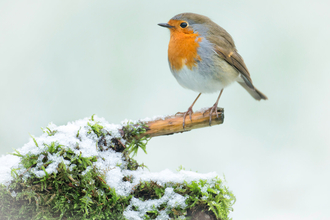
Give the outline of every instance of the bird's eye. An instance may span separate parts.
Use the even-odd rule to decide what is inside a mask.
[[[182,22],[180,25],[181,28],[186,28],[188,26],[187,22]]]

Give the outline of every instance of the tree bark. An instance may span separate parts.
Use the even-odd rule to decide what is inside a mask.
[[[191,114],[191,121],[189,115],[186,116],[185,125],[183,129],[183,115],[181,114],[173,115],[169,116],[164,119],[158,119],[151,121],[146,122],[147,127],[147,132],[137,137],[137,138],[141,138],[148,135],[148,137],[153,137],[167,135],[189,131],[194,129],[206,127],[210,126],[209,121],[210,117],[209,116],[209,112],[206,112],[203,116],[203,111],[197,111]],[[211,126],[216,125],[222,124],[224,120],[224,109],[218,107],[217,111],[218,113],[218,118],[214,112],[211,117]]]

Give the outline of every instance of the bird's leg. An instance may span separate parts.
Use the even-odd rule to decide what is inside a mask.
[[[208,109],[203,112],[203,117],[206,111],[207,113],[209,110],[209,124],[211,127],[212,115],[215,112],[217,119],[218,117],[218,115],[217,108],[219,100],[223,91],[223,88],[220,92],[220,93],[215,103],[212,107]]]
[[[191,122],[192,120],[192,115],[193,111],[192,109],[194,105],[200,96],[201,94],[200,92],[199,94],[192,104],[188,109],[186,112],[180,112],[176,113],[176,115],[179,114],[183,114],[183,130],[185,126],[185,119],[188,114],[189,114]]]

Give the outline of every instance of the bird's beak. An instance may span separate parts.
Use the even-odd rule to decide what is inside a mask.
[[[172,26],[167,23],[160,23],[157,25],[168,28],[172,28],[175,26]]]

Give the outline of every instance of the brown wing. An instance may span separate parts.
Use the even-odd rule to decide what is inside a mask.
[[[223,59],[239,71],[242,75],[242,77],[247,85],[251,88],[254,88],[252,81],[250,77],[250,74],[246,66],[242,57],[238,54],[233,40],[230,34],[224,29],[215,23],[211,21],[208,23],[210,27],[209,32],[208,39],[215,47],[214,49],[217,54]]]
[[[267,99],[267,97],[253,86],[251,77],[242,57],[241,57],[237,51],[233,40],[230,34],[224,29],[218,25],[211,21],[209,21],[208,24],[210,26],[208,35],[207,39],[214,45],[214,49],[218,56],[224,60],[231,65],[241,73],[241,77],[244,81],[238,80],[238,83],[245,89],[257,100],[263,99]]]
[[[231,50],[225,49],[221,47],[217,46],[215,46],[215,52],[223,59],[228,63],[237,69],[242,75],[242,77],[247,85],[251,88],[255,88],[254,87],[252,83],[252,79],[250,78],[250,74],[245,64],[243,59],[236,51],[236,49]]]
[[[241,56],[236,51],[230,51],[230,52],[220,47],[216,46],[215,48],[215,52],[223,59],[238,70],[241,74],[242,79],[243,78],[244,82],[242,81],[238,81],[239,84],[253,97],[257,100],[265,99],[265,100],[269,99],[267,97],[253,86],[252,81],[250,77],[250,74]]]

